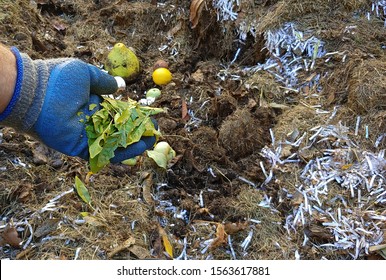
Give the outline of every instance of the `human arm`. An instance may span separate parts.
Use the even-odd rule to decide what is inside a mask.
[[[1,69],[11,71],[10,78],[0,82],[0,89],[4,85],[11,88],[11,98],[8,92],[1,92],[0,99],[5,107],[0,114],[0,124],[12,127],[18,131],[32,135],[50,147],[65,154],[72,156],[78,156],[85,159],[89,158],[87,138],[85,128],[85,120],[101,107],[99,105],[102,100],[101,95],[114,93],[118,87],[115,79],[94,66],[77,59],[32,60],[28,55],[19,52],[15,47],[10,50],[3,50],[7,56],[14,56],[15,60],[12,69]],[[141,154],[147,149],[151,148],[155,141],[155,137],[143,137],[140,141],[131,145],[127,148],[116,150],[115,156],[110,162],[118,162]],[[90,107],[91,103],[97,105]]]
[[[3,112],[9,103],[12,97],[15,86],[16,80],[17,69],[16,68],[16,58],[9,49],[4,46],[0,44],[0,114]]]

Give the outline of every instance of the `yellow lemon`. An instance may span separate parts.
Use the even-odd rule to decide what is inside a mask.
[[[169,83],[172,79],[172,75],[170,71],[166,68],[158,68],[153,71],[152,76],[154,83],[158,85],[165,85]]]

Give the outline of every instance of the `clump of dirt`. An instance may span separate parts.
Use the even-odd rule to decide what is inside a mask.
[[[219,140],[222,145],[227,151],[228,155],[234,160],[237,160],[251,154],[256,150],[260,150],[267,141],[267,138],[265,134],[266,128],[261,126],[261,124],[251,112],[247,109],[237,109],[234,113],[225,119],[219,130]]]
[[[247,79],[246,84],[250,92],[254,92],[258,101],[261,98],[265,99],[268,102],[274,102],[279,104],[283,104],[289,101],[289,95],[285,93],[282,85],[277,81],[273,75],[268,72],[259,72],[252,75]]]

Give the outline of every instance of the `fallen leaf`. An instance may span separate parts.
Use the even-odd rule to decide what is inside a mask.
[[[16,248],[20,248],[20,245],[22,241],[18,236],[18,234],[15,227],[14,227],[7,225],[7,226],[1,235],[2,240],[1,241],[2,244],[7,244],[11,246]]]
[[[182,102],[181,107],[182,112],[182,116],[181,116],[183,120],[188,120],[189,118],[187,104],[185,100],[183,99],[180,101]]]
[[[60,221],[60,219],[49,219],[47,220],[46,220],[35,230],[34,235],[35,237],[39,238],[43,236],[47,235],[56,230]]]
[[[84,216],[83,218],[87,224],[91,225],[95,227],[102,227],[106,226],[101,220],[96,217],[92,216]]]
[[[145,171],[142,175],[143,180],[142,184],[142,188],[143,196],[145,202],[150,205],[154,204],[154,200],[152,195],[153,179],[152,173],[146,172]]]
[[[239,232],[244,230],[248,227],[248,223],[247,222],[241,223],[243,222],[235,223],[229,223],[229,222],[224,224],[224,229],[226,233],[226,234],[231,235]]]
[[[83,182],[76,176],[75,179],[75,188],[78,194],[83,201],[88,204],[91,202],[91,198],[89,193]]]
[[[152,150],[147,150],[146,152],[148,157],[153,159],[156,164],[160,167],[164,169],[168,168],[167,167],[168,162],[167,157],[163,153]]]
[[[34,187],[33,185],[29,183],[24,183],[26,184],[21,184],[17,191],[19,193],[17,199],[22,202],[24,203],[28,201],[30,199],[31,195],[33,192]]]
[[[146,249],[142,247],[137,245],[134,245],[128,248],[128,250],[136,256],[139,260],[150,259],[151,257],[151,256],[150,252]]]
[[[130,247],[135,244],[135,238],[133,237],[129,237],[129,238],[122,243],[122,244],[115,248],[109,253],[107,254],[108,258],[111,258],[118,253],[124,250],[129,248]]]
[[[173,248],[167,236],[167,234],[165,230],[160,226],[158,228],[160,236],[161,236],[163,243],[164,248],[167,254],[172,258],[173,258]]]
[[[204,74],[201,69],[198,69],[197,71],[191,74],[191,77],[194,81],[199,82],[203,82],[204,80]]]
[[[190,16],[191,28],[194,29],[197,25],[201,16],[201,13],[204,5],[204,0],[193,0],[191,1],[190,10]]]
[[[210,249],[214,249],[219,247],[222,245],[227,243],[227,233],[225,232],[225,228],[223,224],[222,223],[218,223],[217,225],[216,232],[216,237],[212,242],[210,245]]]

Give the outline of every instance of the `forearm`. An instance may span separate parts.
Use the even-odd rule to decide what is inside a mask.
[[[17,74],[16,63],[16,59],[13,53],[6,47],[0,44],[0,113],[2,113],[5,109],[9,103],[12,97],[14,90],[16,82]]]

